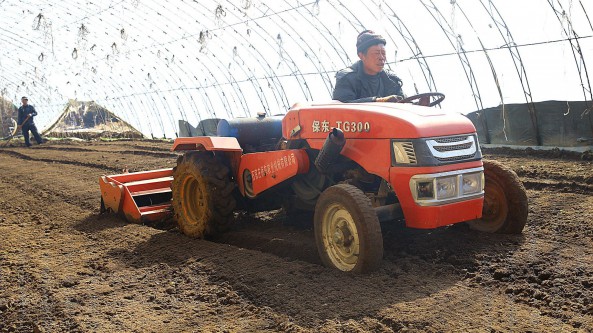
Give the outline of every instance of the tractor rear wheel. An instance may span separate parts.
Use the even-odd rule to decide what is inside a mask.
[[[368,197],[360,189],[348,184],[339,184],[328,188],[320,195],[316,205],[314,219],[314,232],[319,255],[326,266],[336,268],[343,271],[360,273],[372,271],[378,268],[381,263],[383,255],[383,242],[380,223]]]
[[[521,233],[526,223],[528,214],[528,201],[525,188],[521,182],[517,174],[509,168],[498,162],[489,160],[484,160],[485,191],[482,218],[468,222],[471,228],[479,231],[495,233],[517,234]]]
[[[177,165],[173,170],[172,193],[172,204],[176,221],[180,230],[186,235],[193,237],[200,238],[220,232],[226,231],[232,224],[233,213],[236,203],[232,193],[235,186],[229,178],[229,169],[209,152],[192,151],[178,158]]]

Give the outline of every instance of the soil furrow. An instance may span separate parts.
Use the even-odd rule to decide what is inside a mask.
[[[49,163],[56,164],[63,164],[68,165],[81,166],[103,170],[107,171],[116,172],[122,172],[119,169],[105,165],[101,164],[84,162],[80,161],[75,161],[59,159],[36,158],[29,155],[25,154],[15,151],[3,149],[0,149],[0,154],[8,155],[9,156],[28,161],[33,161]]]
[[[533,190],[544,190],[565,193],[576,193],[586,195],[593,195],[593,185],[585,184],[578,183],[574,182],[541,179],[525,178],[521,178],[522,181],[526,189]]]

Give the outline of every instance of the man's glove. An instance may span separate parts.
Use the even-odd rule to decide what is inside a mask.
[[[391,96],[381,97],[377,97],[375,101],[378,102],[397,102],[403,99],[403,97],[398,95],[389,95]]]

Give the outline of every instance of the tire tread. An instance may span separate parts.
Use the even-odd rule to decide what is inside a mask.
[[[192,151],[180,156],[177,160],[177,165],[173,171],[173,180],[172,184],[174,216],[180,230],[185,234],[192,237],[201,238],[221,232],[227,231],[233,224],[233,211],[236,206],[236,199],[231,195],[235,185],[228,176],[230,170],[213,156],[212,152],[196,151]],[[205,205],[210,210],[206,216],[205,226],[202,230],[194,228],[187,222],[188,217],[184,215],[180,198],[179,180],[185,173],[189,173],[199,181],[203,181],[208,193],[206,200],[210,201]]]

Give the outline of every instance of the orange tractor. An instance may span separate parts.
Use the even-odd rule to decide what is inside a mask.
[[[383,254],[383,242],[380,223],[403,217],[407,227],[428,229],[464,222],[479,231],[502,233],[520,233],[526,223],[528,210],[525,189],[515,173],[498,162],[483,160],[474,126],[465,116],[430,107],[442,101],[444,94],[428,93],[410,97],[399,103],[354,103],[296,104],[283,116],[232,119],[219,121],[216,136],[176,138],[172,150],[186,152],[178,158],[176,168],[101,177],[102,211],[111,210],[124,215],[130,222],[141,222],[161,219],[172,213],[182,233],[199,238],[229,229],[236,210],[260,211],[284,207],[288,214],[297,210],[314,210],[314,232],[319,254],[325,265],[344,271],[365,272],[379,268]]]

